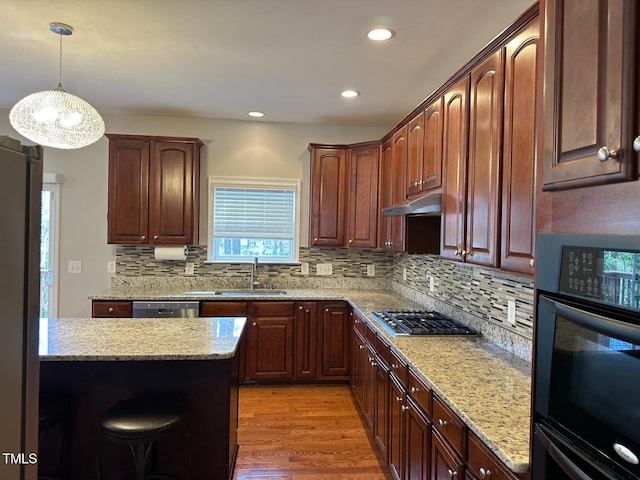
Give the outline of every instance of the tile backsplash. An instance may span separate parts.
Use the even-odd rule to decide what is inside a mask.
[[[391,289],[425,306],[461,320],[498,345],[522,358],[531,360],[534,290],[533,280],[444,260],[437,256],[423,255],[403,255],[374,250],[334,248],[300,248],[299,262],[309,264],[309,274],[302,274],[300,264],[289,265],[260,263],[256,276],[262,288],[291,289]],[[151,289],[160,282],[205,289],[214,288],[249,288],[250,265],[240,263],[207,263],[206,247],[200,246],[191,247],[186,261],[159,261],[154,258],[154,247],[118,246],[116,250],[117,274],[111,281],[113,287],[127,286]],[[516,304],[516,324],[512,325],[507,322],[507,306],[510,299]],[[330,276],[316,276],[317,264],[331,263],[333,272]],[[194,264],[194,275],[185,275],[186,262]],[[367,274],[372,266],[375,271],[373,276]],[[430,290],[431,277],[434,288]]]

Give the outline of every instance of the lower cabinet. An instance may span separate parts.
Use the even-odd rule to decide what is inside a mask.
[[[321,319],[322,368],[322,376],[327,377],[342,377],[348,381],[350,372],[351,343],[350,339],[351,327],[351,322],[350,307],[344,302],[322,302],[318,304],[322,310]]]
[[[436,430],[432,431],[431,480],[440,480],[463,479],[465,472],[465,465],[462,459],[451,447]]]
[[[430,479],[431,429],[430,423],[424,413],[412,400],[408,398],[405,403],[404,417],[405,435],[405,453],[404,457],[405,467],[405,480],[426,480]]]
[[[317,330],[318,326],[317,317],[317,306],[316,302],[299,302],[295,304],[295,314],[294,337],[295,341],[294,350],[294,375],[296,379],[313,379],[317,377],[317,353],[318,349],[317,340]]]

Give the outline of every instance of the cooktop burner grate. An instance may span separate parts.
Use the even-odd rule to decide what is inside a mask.
[[[476,331],[461,324],[435,311],[391,311],[384,310],[377,312],[372,312],[372,314],[388,331],[394,335],[477,335]]]

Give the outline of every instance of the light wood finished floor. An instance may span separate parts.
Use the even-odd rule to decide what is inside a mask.
[[[276,480],[387,480],[391,478],[378,455],[364,427],[348,385],[298,385],[294,386],[242,386],[240,390],[239,413],[239,450],[234,479],[239,480],[257,479]]]

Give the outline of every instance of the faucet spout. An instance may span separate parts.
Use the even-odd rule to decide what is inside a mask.
[[[255,257],[253,262],[251,265],[250,289],[253,290],[255,286],[259,284],[259,283],[260,282],[255,280],[256,271],[258,267],[258,257]]]

